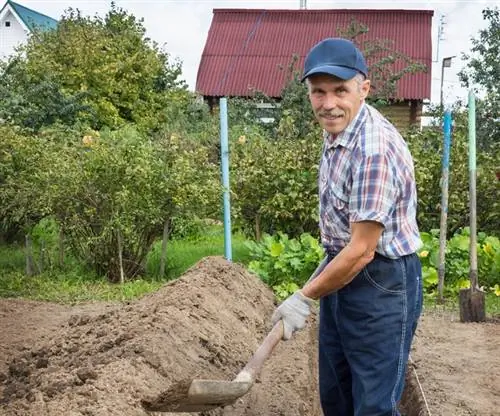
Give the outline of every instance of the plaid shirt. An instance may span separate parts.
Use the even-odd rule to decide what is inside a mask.
[[[367,104],[363,104],[357,115],[343,132],[333,139],[331,135],[325,132],[324,143],[319,175],[320,225],[322,243],[327,251],[338,251],[347,245],[350,240],[350,223],[368,220],[380,223],[385,227],[376,249],[378,253],[390,258],[396,258],[413,253],[421,246],[416,217],[417,198],[412,157],[406,143],[394,127],[376,110]]]

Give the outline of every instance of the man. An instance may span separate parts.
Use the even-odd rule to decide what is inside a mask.
[[[329,38],[320,42],[311,49],[305,60],[303,80],[307,83],[309,97],[315,116],[324,130],[324,142],[319,178],[321,240],[328,256],[328,263],[319,275],[282,303],[275,311],[272,321],[284,320],[284,339],[289,339],[295,331],[303,327],[315,299],[320,299],[319,350],[319,381],[321,405],[325,416],[366,416],[399,415],[398,406],[404,385],[405,369],[412,339],[421,310],[422,294],[421,267],[416,251],[421,244],[416,219],[417,196],[412,159],[406,144],[395,128],[377,111],[364,102],[371,88],[365,59],[352,42],[337,38]]]

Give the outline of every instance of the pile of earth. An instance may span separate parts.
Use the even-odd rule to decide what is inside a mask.
[[[1,415],[76,416],[149,415],[141,406],[141,399],[154,397],[176,382],[191,377],[230,380],[238,373],[269,330],[269,318],[274,307],[272,292],[255,276],[249,273],[242,267],[218,257],[211,257],[203,260],[189,270],[179,279],[162,287],[159,291],[127,305],[97,307],[98,311],[78,311],[47,339],[35,341],[34,345],[14,357],[0,377],[4,379],[0,411]],[[280,343],[258,381],[249,393],[234,405],[204,413],[208,415],[319,415],[315,367],[316,337],[312,324],[311,331],[302,331],[293,342]]]
[[[73,306],[13,299],[0,299],[0,414],[7,416],[134,416],[151,415],[141,405],[141,399],[154,397],[181,380],[193,377],[226,380],[232,380],[245,364],[270,329],[269,319],[275,306],[273,294],[258,278],[239,265],[216,256],[202,260],[179,279],[163,286],[159,291],[127,304],[95,303]],[[500,407],[500,369],[494,359],[500,349],[500,334],[498,322],[462,325],[453,318],[426,313],[419,326],[412,355],[414,364],[409,366],[402,408],[404,416],[437,415],[444,416],[497,415]],[[307,328],[294,336],[293,340],[279,344],[250,392],[232,405],[200,414],[206,416],[321,416],[317,382],[317,325],[315,313]]]

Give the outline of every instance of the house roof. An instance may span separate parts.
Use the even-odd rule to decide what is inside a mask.
[[[12,1],[8,0],[0,11],[1,15],[6,7],[10,6],[11,10],[17,15],[22,22],[28,29],[28,30],[32,31],[36,28],[47,29],[52,29],[56,27],[58,23],[57,20],[21,5]]]
[[[355,39],[362,42],[377,39],[393,39],[395,49],[426,65],[429,70],[424,73],[408,74],[398,81],[396,99],[430,99],[431,89],[432,42],[431,35],[433,10],[377,10],[355,9],[289,10],[242,9],[213,9],[213,18],[198,70],[196,89],[203,96],[251,96],[254,90],[260,91],[271,97],[279,97],[286,81],[287,71],[294,55],[298,56],[297,68],[302,69],[305,56],[311,47],[325,37],[337,37],[339,28],[345,28],[354,20],[367,26],[369,31]]]

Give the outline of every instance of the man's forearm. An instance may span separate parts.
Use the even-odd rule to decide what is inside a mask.
[[[302,289],[302,293],[309,298],[316,299],[338,290],[351,282],[356,275],[373,259],[374,251],[361,246],[357,246],[349,244],[327,265],[317,278],[305,285]]]

